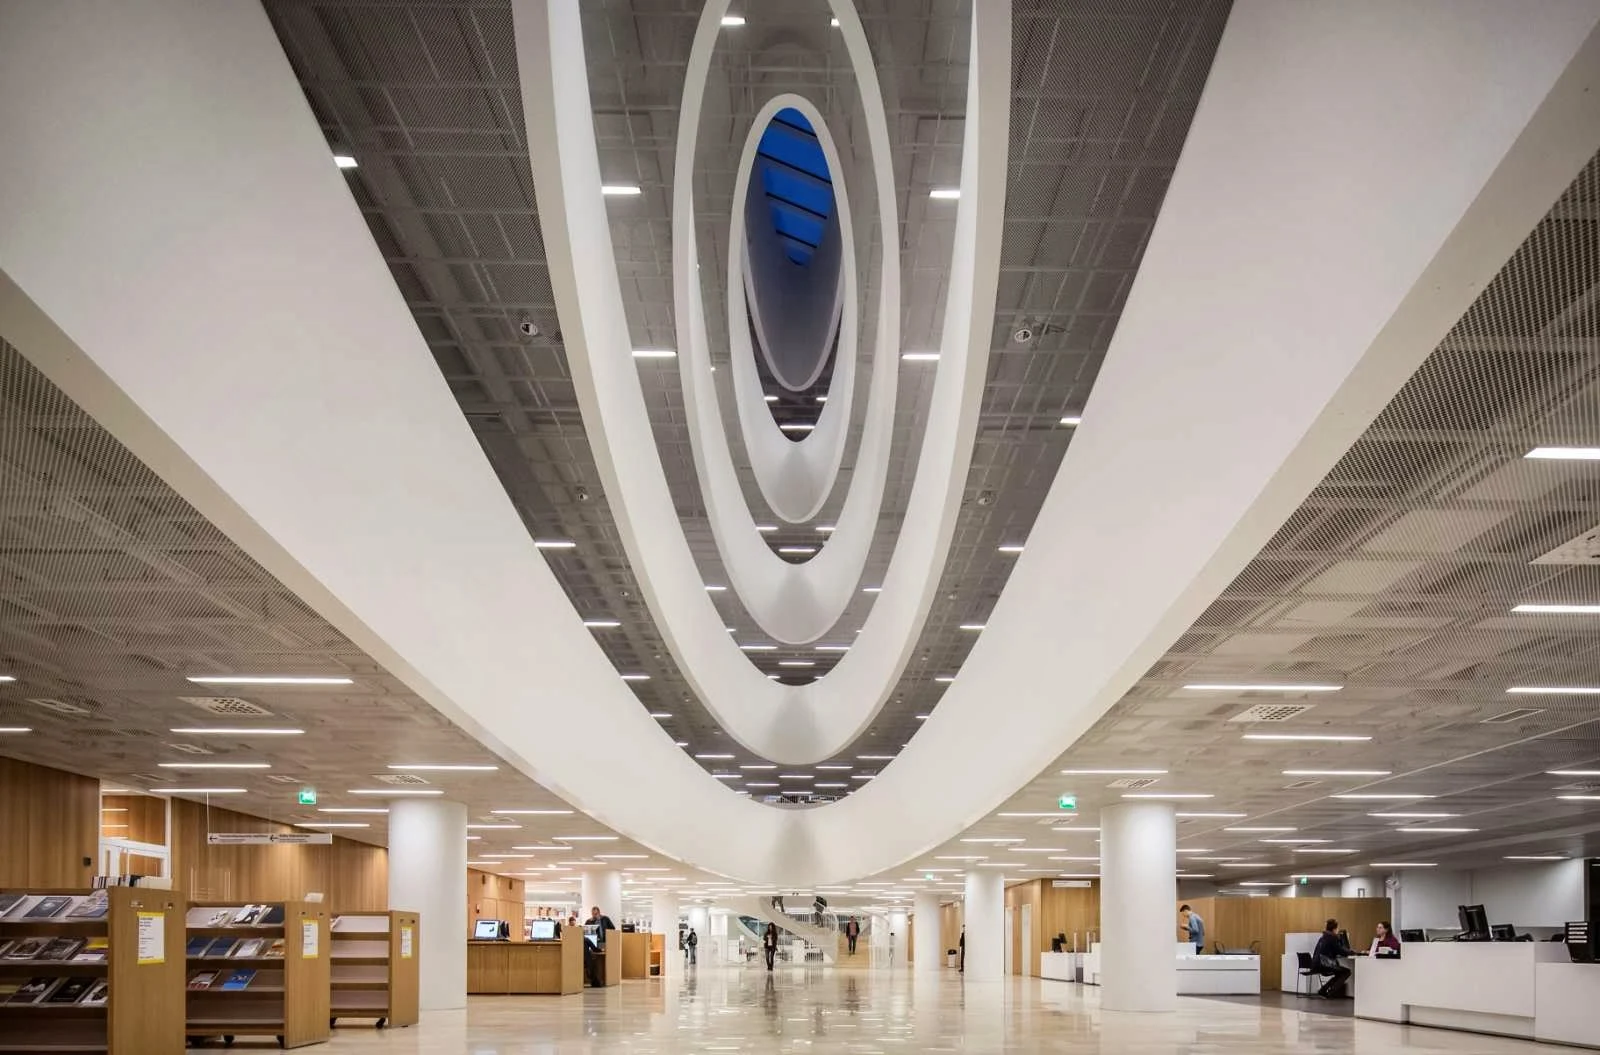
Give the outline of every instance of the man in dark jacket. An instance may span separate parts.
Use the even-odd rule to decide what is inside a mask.
[[[773,971],[774,963],[778,945],[778,927],[774,924],[768,923],[763,938],[763,946],[767,971]]]
[[[1351,950],[1339,933],[1337,919],[1328,919],[1312,955],[1314,974],[1329,976],[1327,980],[1319,990],[1319,996],[1326,998],[1344,997],[1346,982],[1353,972],[1341,963],[1341,958],[1351,957]]]
[[[855,917],[851,917],[844,929],[844,933],[847,940],[848,954],[854,956],[857,950],[857,944],[860,932],[860,925]]]

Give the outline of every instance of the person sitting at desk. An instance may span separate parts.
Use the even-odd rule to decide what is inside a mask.
[[[1318,940],[1312,955],[1313,974],[1328,976],[1328,980],[1319,990],[1318,995],[1325,998],[1338,998],[1343,996],[1345,984],[1353,972],[1341,963],[1341,958],[1351,956],[1349,945],[1340,937],[1337,919],[1327,919],[1324,931]]]
[[[1399,956],[1401,949],[1401,944],[1398,938],[1390,928],[1388,921],[1381,921],[1376,926],[1374,939],[1368,951],[1369,955],[1378,956]]]

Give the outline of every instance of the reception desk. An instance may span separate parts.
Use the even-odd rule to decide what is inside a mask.
[[[580,928],[568,927],[558,940],[521,942],[469,941],[467,953],[467,986],[469,995],[567,995],[581,992],[584,983],[583,936]]]
[[[1600,965],[1572,964],[1565,944],[1540,942],[1452,943],[1406,943],[1401,959],[1361,957],[1354,967],[1362,982],[1356,992],[1355,1013],[1360,1018],[1595,1047],[1600,1045]]]
[[[649,975],[650,947],[652,935],[647,932],[619,932],[609,934],[608,947],[615,944],[620,948],[620,980],[646,979]]]

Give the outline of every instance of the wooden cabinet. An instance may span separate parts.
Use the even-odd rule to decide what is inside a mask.
[[[227,903],[189,903],[185,954],[188,966],[186,1033],[193,1038],[253,1036],[274,1036],[283,1047],[295,1047],[327,1041],[330,1027],[329,910],[320,903],[284,901],[253,904]]]
[[[331,996],[330,1015],[333,1020],[352,1018],[375,1019],[378,1026],[410,1026],[418,1021],[419,976],[418,964],[421,953],[420,917],[414,912],[392,911],[383,913],[340,914],[333,921],[331,929]]]

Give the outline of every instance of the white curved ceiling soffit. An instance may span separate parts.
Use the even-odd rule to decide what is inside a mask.
[[[0,327],[20,350],[251,555],[417,693],[535,780],[608,825],[683,861],[753,882],[818,885],[888,869],[957,834],[1046,767],[1125,691],[1261,546],[1386,402],[1600,145],[1600,115],[1589,102],[1600,76],[1600,46],[1590,5],[1550,3],[1537,20],[1484,4],[1469,27],[1454,2],[1379,7],[1364,21],[1314,6],[1236,4],[1186,148],[1083,428],[1052,485],[1028,548],[970,658],[922,733],[872,782],[843,801],[814,809],[772,809],[720,787],[650,720],[566,601],[449,395],[339,174],[263,14],[248,7],[155,0],[139,8],[9,5],[0,40],[0,182]],[[1330,285],[1342,290],[1342,311],[1324,311]],[[117,49],[83,49],[92,37],[117,39]]]
[[[826,759],[857,737],[889,697],[908,661],[937,588],[967,472],[986,370],[1003,220],[1010,81],[1009,4],[983,0],[974,6],[974,59],[969,70],[969,107],[944,334],[929,419],[905,524],[869,617],[834,670],[807,685],[769,681],[729,637],[681,529],[653,439],[629,346],[624,305],[608,229],[575,4],[528,2],[512,6],[519,28],[539,19],[549,35],[517,34],[529,139],[550,145],[530,154],[540,201],[547,257],[585,425],[630,560],[660,630],[698,696],[733,739],[762,757],[793,765]],[[694,237],[693,170],[705,76],[728,0],[712,0],[703,9],[686,79],[674,191],[674,261],[683,380],[696,461],[714,533],[741,599],[759,624],[782,642],[815,642],[834,625],[859,586],[883,493],[894,405],[884,394],[898,360],[898,304],[879,310],[878,356],[858,475],[832,536],[815,559],[791,565],[766,546],[743,499],[712,387]],[[886,125],[864,34],[853,4],[833,5],[866,101],[884,245],[899,244]],[[898,291],[898,260],[884,252],[884,296]],[[558,69],[573,79],[566,91],[551,91]]]

